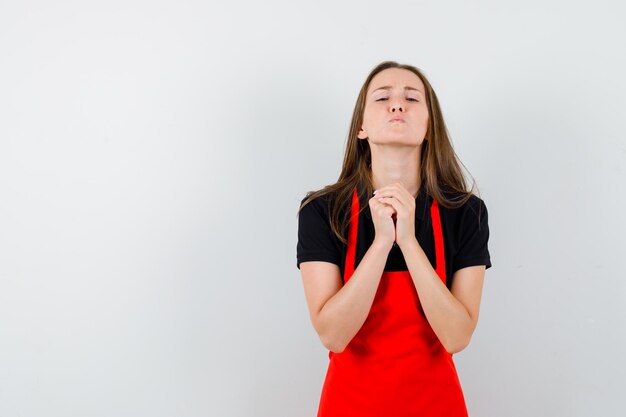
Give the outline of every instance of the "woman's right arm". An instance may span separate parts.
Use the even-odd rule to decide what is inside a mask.
[[[320,261],[301,262],[300,267],[311,321],[322,342],[327,349],[336,353],[341,353],[363,325],[369,313],[392,245],[381,240],[374,239],[373,243],[359,263],[353,274],[346,284],[342,286],[339,268],[336,264]]]

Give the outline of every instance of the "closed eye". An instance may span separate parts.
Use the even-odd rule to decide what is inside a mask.
[[[419,102],[419,100],[412,98],[407,98],[407,100],[412,101]],[[380,98],[375,101],[384,101],[388,99],[389,98]]]

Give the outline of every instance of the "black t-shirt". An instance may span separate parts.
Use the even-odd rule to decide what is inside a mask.
[[[453,273],[462,268],[477,265],[485,265],[488,269],[491,265],[488,243],[489,234],[487,209],[483,200],[473,194],[464,205],[455,209],[448,209],[439,204],[446,262],[447,287],[451,288]],[[331,230],[327,194],[310,201],[300,212],[298,218],[297,267],[299,270],[301,261],[324,261],[337,264],[343,278],[347,249],[347,245],[341,242]],[[415,201],[415,235],[431,264],[435,268],[435,256],[434,239],[430,208],[432,197],[426,193],[425,186],[421,186]],[[360,197],[360,208],[366,207],[359,216],[355,262],[355,270],[376,236],[367,198]],[[408,271],[407,266],[400,248],[395,244],[389,252],[384,271]]]

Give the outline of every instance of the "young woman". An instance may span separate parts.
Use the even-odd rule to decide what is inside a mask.
[[[301,273],[311,321],[324,346],[329,349],[329,364],[321,394],[317,417],[416,416],[458,417],[467,415],[466,405],[452,356],[467,346],[476,327],[485,271],[491,264],[487,245],[489,236],[487,210],[484,201],[469,191],[450,141],[435,92],[420,69],[387,60],[374,68],[361,88],[353,114],[342,171],[337,182],[306,196],[300,204],[297,252],[297,265]]]

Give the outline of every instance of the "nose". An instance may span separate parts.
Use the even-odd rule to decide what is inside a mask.
[[[395,112],[397,110],[401,112],[405,111],[404,110],[398,99],[394,99],[396,100],[391,101],[390,106],[390,110],[391,112]]]

